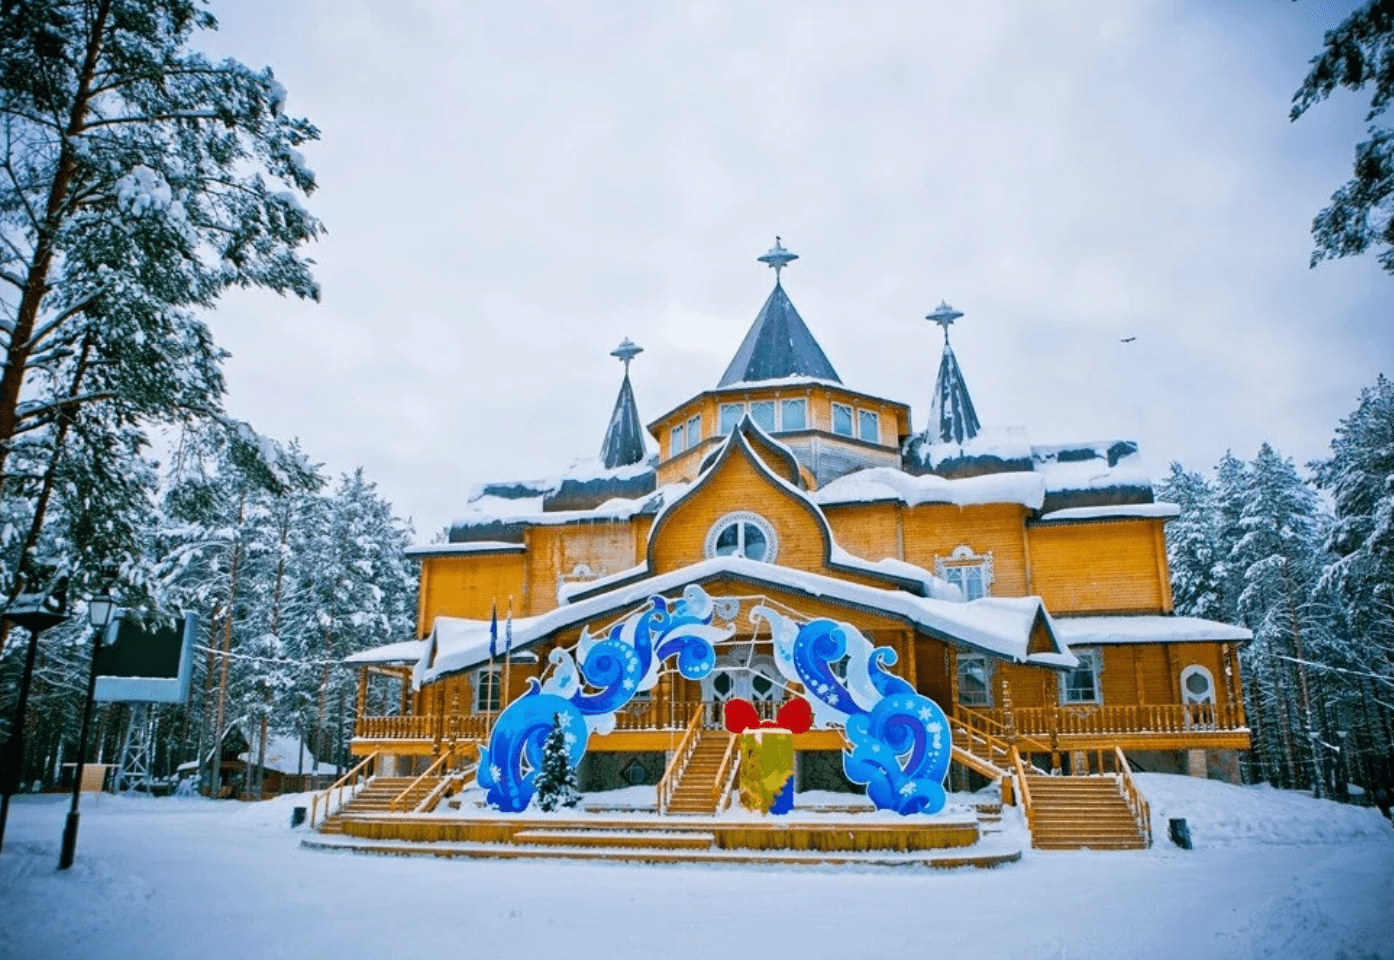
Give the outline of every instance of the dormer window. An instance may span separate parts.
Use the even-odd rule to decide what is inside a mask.
[[[775,401],[755,401],[750,404],[750,417],[760,428],[768,433],[773,433],[775,429]]]
[[[991,552],[979,556],[967,545],[959,545],[947,558],[935,557],[936,574],[942,579],[959,587],[967,601],[976,600],[990,595],[990,588],[993,581],[993,562]]]
[[[778,543],[774,528],[765,518],[750,512],[739,512],[725,515],[713,525],[706,538],[705,555],[709,558],[724,556],[741,556],[764,562],[771,562],[776,558]]]
[[[834,403],[832,407],[833,433],[850,437],[854,436],[853,425],[853,407],[846,405]]]
[[[685,429],[682,424],[672,428],[670,435],[670,457],[677,457],[686,450],[685,433]]]

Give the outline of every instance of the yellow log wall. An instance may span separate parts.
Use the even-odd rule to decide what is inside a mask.
[[[417,627],[420,638],[428,635],[436,616],[488,619],[493,601],[498,600],[500,617],[504,616],[504,608],[510,594],[520,601],[524,594],[526,562],[523,553],[440,556],[422,558],[420,617]]]
[[[1161,520],[1139,520],[1040,525],[1029,528],[1034,590],[1053,614],[1151,614],[1171,612],[1170,588],[1161,580],[1167,569],[1159,532]]]

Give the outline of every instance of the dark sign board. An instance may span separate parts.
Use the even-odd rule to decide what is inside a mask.
[[[193,614],[179,618],[172,626],[144,627],[118,615],[107,629],[96,661],[97,683],[95,696],[98,701],[149,702],[182,702],[187,696],[192,669],[193,642],[197,632],[197,618]]]

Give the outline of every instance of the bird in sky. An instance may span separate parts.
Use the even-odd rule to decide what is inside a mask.
[[[1121,338],[1120,341],[1122,343],[1130,343],[1136,340],[1136,336],[1125,338]]]

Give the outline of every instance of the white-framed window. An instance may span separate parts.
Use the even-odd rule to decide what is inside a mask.
[[[1101,660],[1099,651],[1093,650],[1085,651],[1075,650],[1074,653],[1079,662],[1077,667],[1066,672],[1062,688],[1062,702],[1068,704],[1102,703],[1102,699],[1099,678]]]
[[[720,405],[719,412],[719,426],[720,434],[724,436],[732,433],[741,420],[744,413],[744,405],[740,403],[725,403]]]
[[[991,585],[994,578],[992,552],[981,555],[977,554],[967,545],[960,545],[954,549],[948,557],[935,557],[936,573],[940,578],[958,586],[964,594],[965,600],[975,600],[991,595]]]
[[[768,433],[772,433],[776,430],[775,417],[776,404],[773,400],[751,402],[749,408],[751,419],[763,430]]]
[[[697,446],[700,442],[702,438],[701,415],[699,414],[688,419],[686,426],[686,441],[687,449],[691,449]]]
[[[850,437],[854,435],[853,426],[853,407],[844,404],[832,403],[833,433]]]
[[[473,686],[474,692],[474,712],[498,712],[501,707],[501,670],[484,668],[479,670],[476,675]]]
[[[708,558],[720,556],[743,556],[757,561],[771,562],[777,557],[778,543],[774,527],[764,518],[751,512],[736,512],[724,516],[713,525],[706,538],[705,554]]]
[[[978,655],[966,655],[960,654],[957,659],[958,687],[958,702],[966,706],[991,706],[990,668],[986,657]]]
[[[803,398],[782,400],[780,404],[781,430],[785,431],[806,430],[807,422],[807,401]]]
[[[880,442],[879,416],[876,412],[864,410],[858,410],[858,435],[860,440],[876,443]]]
[[[676,457],[686,450],[685,433],[685,429],[683,425],[679,425],[671,428],[670,439],[670,457]]]
[[[1215,700],[1215,687],[1213,677],[1208,669],[1202,666],[1192,664],[1183,669],[1180,676],[1183,703],[1190,704],[1213,704]]]

